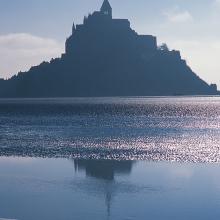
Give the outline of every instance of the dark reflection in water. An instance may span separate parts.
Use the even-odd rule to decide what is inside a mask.
[[[117,185],[114,183],[114,179],[116,174],[121,175],[128,175],[131,173],[132,169],[133,161],[124,161],[104,160],[74,160],[74,162],[75,172],[84,171],[86,172],[86,176],[88,177],[92,177],[96,178],[100,181],[104,181],[104,188],[103,192],[105,195],[105,201],[107,208],[107,212],[108,220],[111,214],[111,205],[113,194],[115,193]]]
[[[58,159],[25,158],[0,157],[0,219],[33,220],[110,220],[140,220],[144,219],[161,220],[168,220],[172,219],[185,220],[192,220],[196,219],[203,220],[219,220],[220,212],[220,168],[218,164],[205,164],[173,163],[137,161],[136,162],[128,161],[82,160]]]
[[[103,179],[111,181],[112,180],[113,181],[116,173],[120,174],[124,174],[128,175],[131,173],[133,161],[124,161],[104,160],[74,160],[75,169],[76,173],[79,170],[85,170],[87,176],[94,177],[99,179]]]

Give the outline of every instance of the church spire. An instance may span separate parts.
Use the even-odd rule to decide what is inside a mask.
[[[109,16],[112,17],[112,9],[110,4],[108,0],[104,0],[104,1],[101,7],[100,11],[104,14]]]
[[[74,22],[73,23],[72,30],[72,34],[74,34],[75,30],[76,30]]]

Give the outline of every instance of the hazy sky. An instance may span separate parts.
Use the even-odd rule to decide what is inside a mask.
[[[132,28],[142,34],[152,34],[157,36],[159,43],[166,42],[171,49],[177,49],[181,51],[182,56],[196,73],[202,78],[211,83],[217,83],[220,89],[220,0],[140,0],[136,1],[132,0],[110,0],[113,10],[113,16],[119,18],[128,18],[131,22]],[[53,57],[59,56],[64,50],[64,43],[66,38],[70,35],[72,23],[82,23],[83,17],[89,13],[100,8],[103,0],[16,0],[0,0],[0,78],[6,78],[22,70],[26,70],[44,60],[49,60]]]

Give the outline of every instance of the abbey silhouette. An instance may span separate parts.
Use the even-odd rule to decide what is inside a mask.
[[[53,59],[49,62],[44,62],[37,66],[33,67],[27,72],[21,72],[7,80],[0,80],[0,97],[69,97],[126,96],[147,96],[184,95],[215,95],[219,93],[215,84],[209,85],[195,74],[181,57],[180,52],[174,50],[170,51],[165,45],[158,47],[156,37],[149,35],[140,35],[130,28],[130,22],[126,19],[113,19],[111,6],[108,0],[104,0],[100,10],[93,13],[84,18],[83,24],[77,25],[72,27],[72,34],[66,41],[66,52],[59,58]]]

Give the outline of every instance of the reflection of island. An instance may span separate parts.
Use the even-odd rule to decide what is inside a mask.
[[[106,218],[109,218],[111,213],[111,208],[112,198],[114,193],[117,189],[117,185],[115,181],[115,175],[118,174],[123,174],[128,175],[131,173],[132,169],[133,162],[131,161],[124,161],[104,160],[74,160],[75,173],[76,172],[85,171],[87,177],[93,177],[100,181],[101,182],[102,188],[99,189],[99,193],[104,191],[105,197],[105,201],[107,208],[107,213],[108,217]]]
[[[123,174],[130,174],[130,173],[132,169],[132,161],[122,161],[104,160],[100,160],[102,161],[96,160],[75,160],[74,163],[75,167],[75,171],[80,170],[85,170],[87,176],[98,178],[100,179],[111,180],[113,181],[116,173]]]

